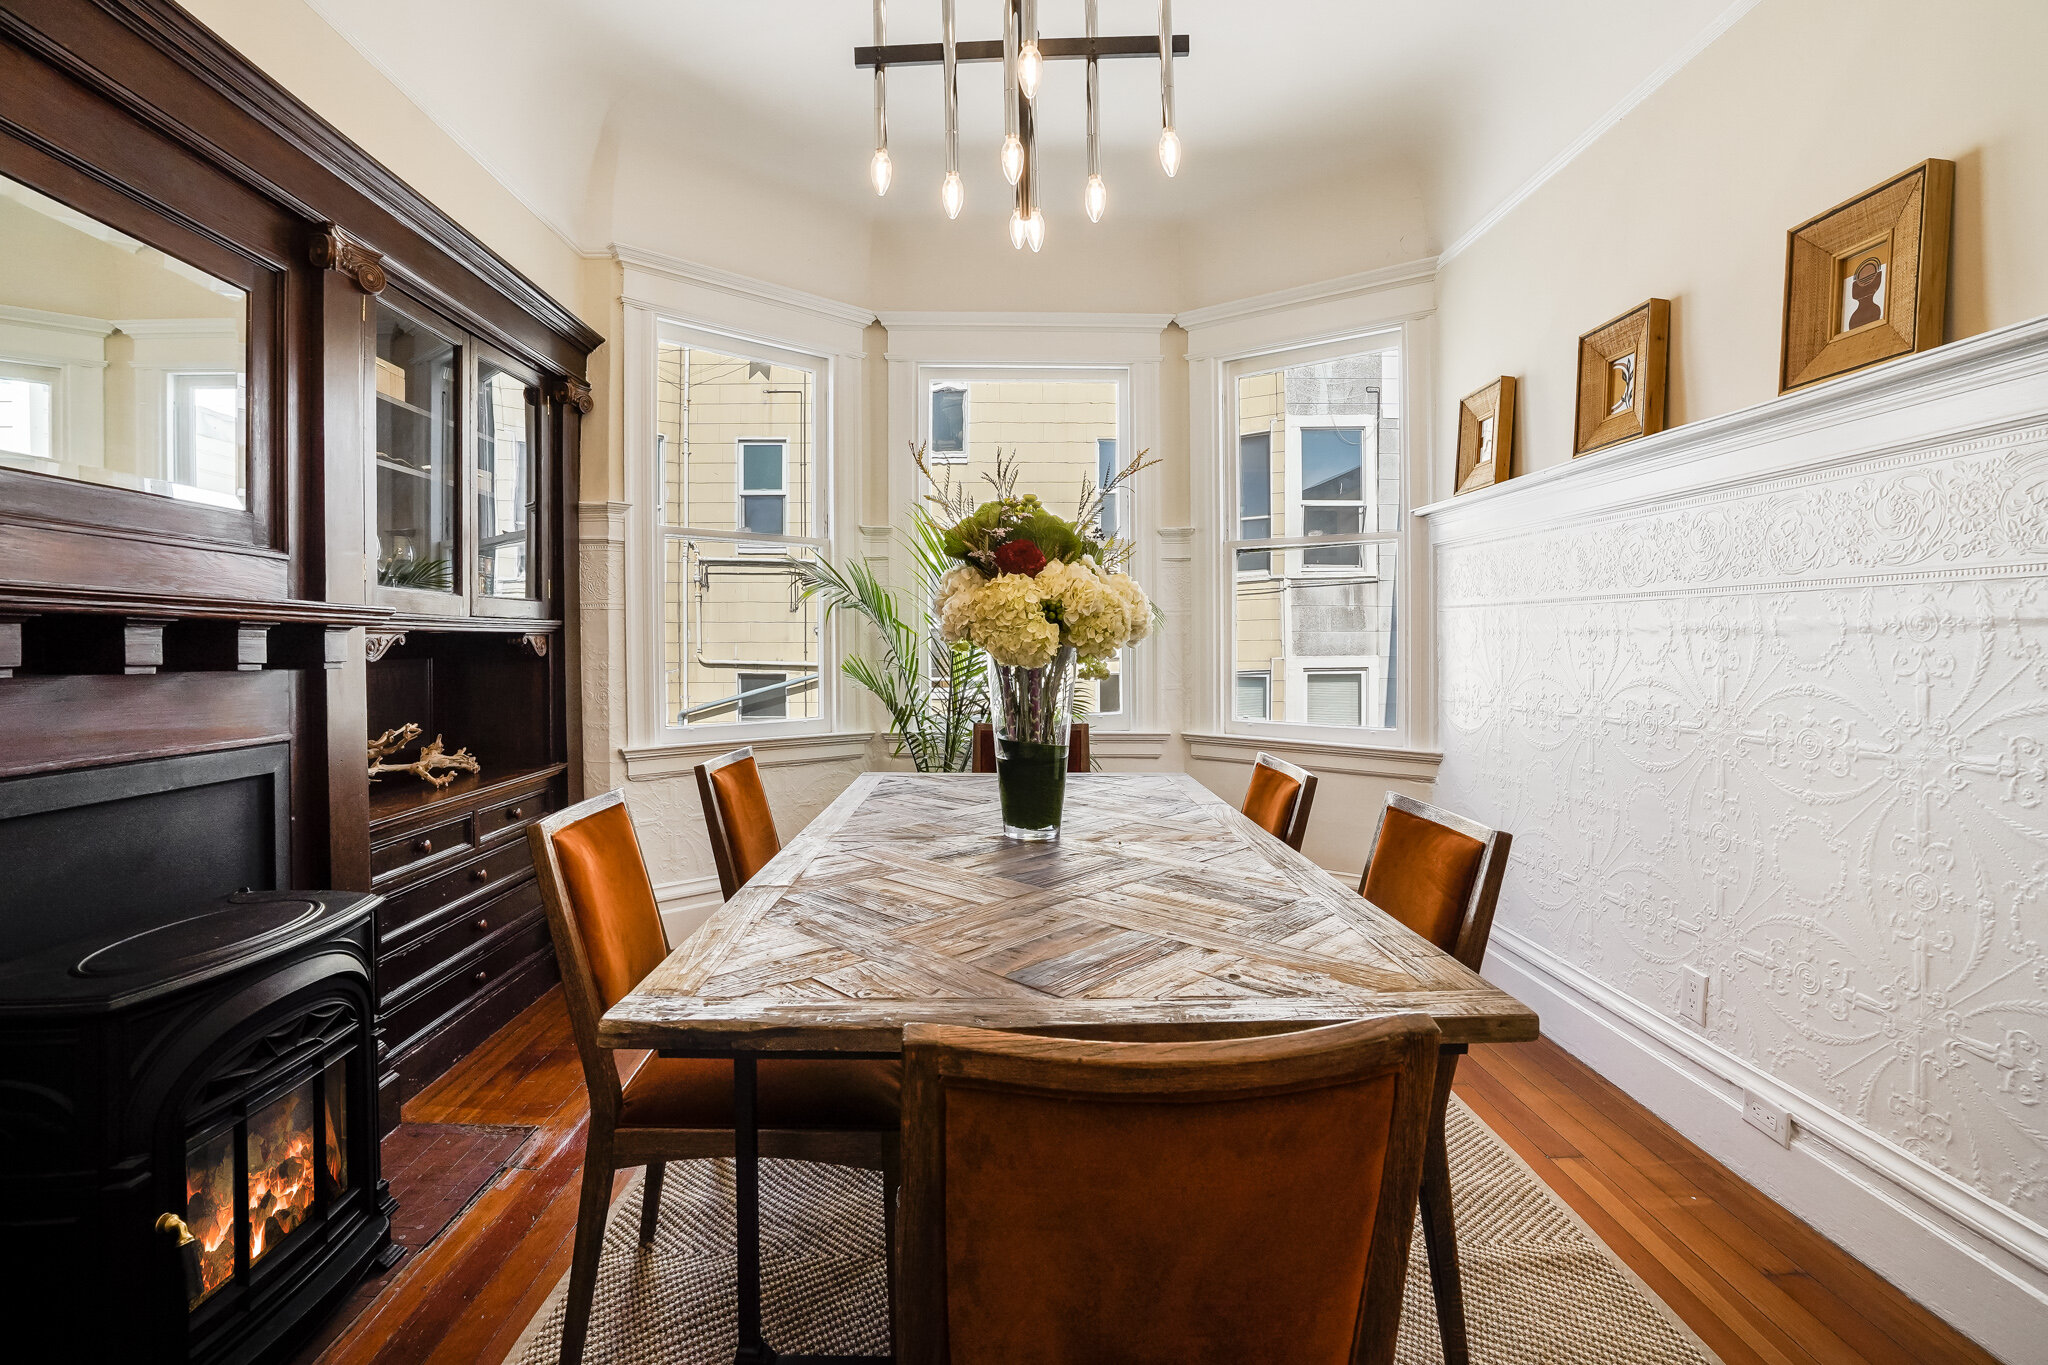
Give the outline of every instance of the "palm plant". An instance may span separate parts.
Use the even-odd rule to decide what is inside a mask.
[[[986,653],[966,642],[947,646],[938,641],[930,628],[927,608],[939,579],[953,566],[943,549],[944,530],[919,508],[906,538],[914,578],[910,610],[906,612],[897,593],[882,584],[865,564],[857,560],[841,568],[823,559],[801,563],[797,571],[803,597],[821,602],[825,622],[837,611],[850,610],[867,621],[882,639],[883,653],[879,661],[852,654],[841,662],[842,673],[876,697],[889,712],[899,754],[908,754],[919,772],[960,772],[971,764],[973,725],[987,718]]]

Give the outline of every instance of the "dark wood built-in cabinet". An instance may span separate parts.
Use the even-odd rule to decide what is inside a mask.
[[[597,334],[167,0],[0,0],[0,612],[0,868],[22,850],[50,848],[48,819],[9,797],[17,784],[242,752],[275,754],[282,814],[276,855],[251,874],[235,859],[198,857],[206,823],[167,821],[107,842],[124,859],[91,877],[93,904],[67,903],[61,876],[34,898],[36,941],[55,944],[175,923],[242,889],[366,893],[375,1111],[387,1129],[404,1100],[548,986],[556,972],[521,830],[580,794],[569,739],[575,677],[566,645],[580,420],[592,405],[583,377]],[[367,740],[408,722],[475,756],[481,768],[437,790],[404,773],[367,778]],[[162,1170],[122,1176],[150,1190],[186,1180],[168,1154]],[[93,819],[143,819],[111,801]],[[0,1095],[0,1131],[21,1119]]]

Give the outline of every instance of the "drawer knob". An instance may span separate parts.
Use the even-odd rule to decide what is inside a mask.
[[[479,917],[475,922],[475,928],[479,931],[484,931],[489,929],[489,923],[487,917]]]
[[[491,874],[489,868],[480,866],[472,871],[471,875],[473,880],[479,882],[484,882],[489,880]]]
[[[431,839],[422,837],[415,842],[415,848],[418,853],[423,854],[430,854],[433,850],[433,843]]]
[[[523,806],[515,806],[508,809],[506,813],[507,819],[518,819],[523,818],[524,814]]]
[[[486,970],[480,969],[475,974],[474,979],[478,982],[482,982],[486,979],[488,974]]]

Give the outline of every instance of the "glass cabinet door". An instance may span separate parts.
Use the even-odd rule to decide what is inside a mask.
[[[538,555],[535,548],[538,444],[536,392],[526,380],[488,361],[479,361],[476,395],[475,480],[477,595],[481,599],[526,601],[538,597]]]
[[[460,348],[454,341],[380,302],[378,306],[375,368],[377,577],[379,586],[453,594],[457,591],[459,468],[457,449],[460,427],[457,400]]]

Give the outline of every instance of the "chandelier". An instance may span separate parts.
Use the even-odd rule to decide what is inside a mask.
[[[1097,35],[1097,0],[1085,0],[1085,35],[1080,38],[1040,38],[1036,0],[1004,0],[1004,32],[1000,41],[956,41],[954,0],[941,0],[943,42],[888,45],[886,37],[886,0],[874,0],[874,46],[855,48],[855,67],[873,69],[875,85],[875,147],[869,177],[877,195],[887,195],[895,173],[888,149],[887,80],[890,66],[943,66],[946,170],[939,197],[949,220],[959,217],[966,195],[959,170],[957,66],[963,62],[1003,62],[1005,135],[998,158],[1004,176],[1016,193],[1008,231],[1013,248],[1041,250],[1045,235],[1037,163],[1036,104],[1046,61],[1066,59],[1086,60],[1087,176],[1081,203],[1090,221],[1099,222],[1107,208],[1107,188],[1100,171],[1098,60],[1108,58],[1157,58],[1160,64],[1160,164],[1168,178],[1178,174],[1182,151],[1174,120],[1173,58],[1188,53],[1188,36],[1172,33],[1171,0],[1158,0],[1158,35],[1103,37]]]

